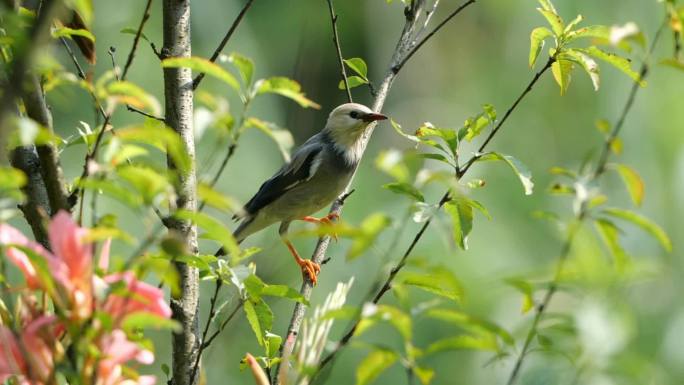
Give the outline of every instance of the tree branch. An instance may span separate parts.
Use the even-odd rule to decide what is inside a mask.
[[[232,36],[235,31],[242,20],[247,11],[255,0],[247,0],[244,6],[228,30],[209,60],[210,62],[214,62],[218,57]],[[199,85],[205,76],[205,73],[199,73],[194,79],[192,83],[192,89],[195,90]]]
[[[536,308],[534,319],[525,339],[522,350],[518,356],[508,379],[507,385],[513,385],[517,379],[525,358],[536,335],[538,326],[544,315],[557,289],[561,274],[570,251],[576,234],[583,221],[588,214],[589,207],[583,203],[563,245],[557,262],[555,275],[541,303]],[[605,141],[594,172],[589,179],[589,183],[598,179],[604,172],[610,153],[611,144],[619,134],[633,105],[640,86],[639,82],[634,82],[626,102],[616,124]],[[654,51],[664,28],[667,24],[667,17],[657,31],[640,69],[640,76],[642,80],[648,75],[649,67],[648,60]]]
[[[177,132],[191,161],[188,169],[178,169],[171,158],[167,158],[168,168],[178,176],[175,186],[177,198],[172,204],[171,211],[179,210],[196,211],[196,178],[195,147],[193,129],[193,101],[192,74],[190,68],[164,68],[165,118],[166,124]],[[171,299],[172,317],[181,324],[181,331],[173,334],[172,366],[173,370],[172,385],[195,385],[198,377],[193,375],[193,364],[197,358],[200,343],[199,318],[199,276],[198,269],[181,262],[175,262],[179,273],[181,291],[179,296]],[[164,44],[162,51],[165,57],[191,57],[190,12],[190,0],[163,0],[163,30]],[[169,231],[175,232],[182,238],[189,253],[194,255],[198,254],[197,228],[191,221],[174,218],[166,221]]]
[[[381,111],[392,84],[399,72],[395,67],[402,63],[415,45],[416,33],[425,5],[425,0],[414,0],[405,9],[405,23],[399,38],[386,73],[377,90],[377,94],[372,106],[373,111]],[[295,341],[305,314],[305,305],[297,303],[294,308],[290,323],[288,327],[285,342],[281,348],[280,357],[289,356],[293,350]],[[311,259],[315,263],[321,263],[325,258],[325,254],[330,242],[330,236],[324,236],[319,239]],[[305,278],[299,292],[308,300],[310,298],[313,286],[309,279]],[[339,199],[332,204],[330,213],[340,214],[345,200]],[[375,125],[370,125],[363,137],[363,149],[365,150]],[[275,370],[274,384],[278,384],[278,374],[279,370]],[[353,177],[345,191],[345,196],[353,181]]]
[[[332,0],[327,0],[331,20],[333,35],[333,42],[335,46],[336,50],[337,57],[339,62],[342,80],[344,84],[347,97],[349,103],[353,102],[351,91],[349,87],[348,80],[343,57],[341,50],[337,28],[337,21],[338,17],[335,12]]]
[[[129,69],[132,64],[143,29],[145,24],[148,20],[150,16],[150,11],[152,0],[147,0],[147,2],[143,14],[142,18],[135,35],[134,40],[122,73],[121,80],[125,80]]]

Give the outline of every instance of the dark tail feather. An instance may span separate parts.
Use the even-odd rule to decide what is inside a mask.
[[[246,237],[241,237],[240,234],[253,220],[255,218],[251,217],[246,217],[238,227],[233,233],[233,236],[239,245],[240,244],[242,243]],[[226,250],[222,247],[218,249],[214,255],[218,257],[226,255]]]

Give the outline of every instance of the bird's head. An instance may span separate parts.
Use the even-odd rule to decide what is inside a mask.
[[[351,146],[356,142],[370,124],[376,121],[388,119],[385,115],[373,112],[369,107],[356,103],[347,103],[339,106],[332,110],[329,116],[324,130],[329,134],[336,143],[346,146]]]

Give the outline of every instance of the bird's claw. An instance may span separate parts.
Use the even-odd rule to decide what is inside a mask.
[[[313,285],[317,285],[317,275],[320,271],[320,265],[310,260],[304,259],[298,262],[302,270],[303,274],[306,274]]]
[[[309,222],[327,225],[328,226],[332,226],[335,222],[339,220],[340,218],[339,214],[335,213],[331,213],[321,218],[317,218],[309,216],[302,218],[302,220]],[[330,235],[336,242],[339,240],[337,233],[333,231]]]

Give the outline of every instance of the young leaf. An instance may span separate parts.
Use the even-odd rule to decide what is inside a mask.
[[[228,254],[232,256],[236,256],[240,255],[240,250],[238,245],[230,230],[229,230],[218,220],[206,214],[198,212],[193,212],[185,210],[178,210],[174,215],[176,218],[181,219],[190,220],[206,232],[205,236],[220,243],[225,249]]]
[[[536,9],[544,16],[551,27],[554,34],[558,37],[562,36],[565,30],[565,26],[563,21],[561,17],[554,11],[542,8]]]
[[[409,183],[403,182],[392,182],[394,183],[389,183],[382,186],[384,188],[396,193],[408,196],[417,201],[424,202],[424,196],[416,187]]]
[[[368,81],[358,76],[354,75],[347,77],[347,82],[349,86],[350,89],[363,85],[368,83]],[[345,88],[345,84],[343,80],[341,80],[338,85],[339,90],[344,90]]]
[[[320,109],[320,105],[305,97],[305,94],[301,92],[301,85],[295,81],[285,77],[273,77],[268,79],[262,79],[256,82],[255,87],[257,94],[272,93],[278,94],[294,101],[304,108],[311,107],[315,109]]]
[[[360,230],[359,234],[355,235],[353,239],[352,244],[347,255],[347,260],[351,260],[361,255],[366,250],[373,245],[374,242],[380,233],[391,224],[391,219],[385,215],[380,213],[375,213],[364,219],[360,226]]]
[[[610,30],[606,26],[600,25],[590,26],[581,28],[574,31],[569,31],[565,36],[565,42],[568,43],[574,40],[582,38],[594,38],[604,40],[608,40],[610,34]]]
[[[569,86],[571,79],[571,73],[573,68],[573,64],[571,61],[559,59],[553,62],[551,67],[553,76],[556,82],[560,88],[560,94],[563,95],[565,94]]]
[[[631,69],[630,61],[624,58],[614,54],[606,52],[594,46],[584,49],[576,49],[603,61],[611,65],[621,71],[643,87],[647,84],[642,80],[639,73]]]
[[[252,80],[254,71],[254,62],[249,58],[238,53],[231,53],[228,57],[228,61],[236,67],[245,85],[247,86],[251,85]]]
[[[543,9],[551,12],[555,14],[557,14],[557,12],[555,8],[550,0],[538,0]]]
[[[240,91],[240,85],[233,75],[218,65],[206,59],[198,57],[192,57],[188,58],[182,57],[165,58],[161,63],[163,68],[189,68],[196,72],[205,73],[218,79],[224,82],[236,91]]]
[[[613,217],[628,221],[642,229],[654,237],[662,246],[666,251],[671,252],[672,250],[672,243],[666,232],[659,226],[650,220],[631,211],[617,208],[605,208],[602,212]]]
[[[456,301],[461,301],[463,294],[463,290],[460,284],[454,279],[443,279],[443,275],[427,273],[407,272],[402,272],[397,280],[401,284],[416,287],[416,288]]]
[[[66,27],[59,27],[52,30],[51,34],[53,38],[57,38],[64,37],[72,38],[74,36],[78,36],[85,37],[95,43],[95,36],[89,31],[85,29],[74,29]]]
[[[255,299],[252,298],[244,301],[243,308],[246,317],[255,335],[260,346],[265,346],[265,336],[272,326],[273,314],[267,304],[261,298]]]
[[[623,267],[628,258],[627,254],[620,244],[619,241],[619,234],[620,232],[613,222],[605,219],[597,219],[594,223],[601,238],[609,250],[615,260],[616,266]]]
[[[145,203],[150,204],[154,203],[157,196],[165,192],[170,193],[172,190],[172,186],[164,175],[160,174],[155,170],[142,166],[132,164],[130,165],[125,165],[117,169],[117,174],[135,188],[142,197]]]
[[[473,332],[477,334],[493,334],[497,336],[508,345],[512,346],[515,344],[515,340],[509,332],[497,325],[489,321],[477,318],[460,311],[450,309],[438,308],[433,308],[425,312],[425,316],[435,319],[454,324],[462,328]]]
[[[505,282],[523,294],[523,302],[521,310],[522,314],[525,314],[529,311],[534,308],[534,302],[533,295],[534,289],[532,285],[528,282],[521,279],[510,278],[505,280]]]
[[[506,162],[516,174],[520,180],[523,186],[526,195],[531,195],[533,191],[534,184],[532,181],[532,177],[531,173],[524,164],[512,156],[493,152],[484,155],[479,158],[478,161],[482,161],[499,160]]]
[[[559,57],[560,58],[571,61],[580,65],[591,79],[593,86],[595,91],[598,91],[600,84],[599,68],[596,62],[591,58],[587,55],[581,52],[571,49],[567,49],[560,54]]]
[[[421,139],[416,136],[407,134],[403,132],[402,127],[396,122],[392,119],[390,119],[390,122],[395,131],[400,135],[409,140],[415,143],[420,143]]]
[[[356,370],[356,385],[366,385],[371,383],[384,371],[394,364],[398,358],[397,354],[388,350],[374,350],[363,359]]]
[[[277,124],[269,122],[253,117],[248,117],[245,123],[245,127],[250,128],[256,128],[264,133],[272,139],[277,145],[285,162],[290,162],[290,151],[294,145],[294,139],[289,131],[276,125]]]
[[[626,187],[633,202],[636,206],[640,206],[643,200],[645,184],[639,174],[632,168],[623,164],[609,164],[607,168],[617,171]]]
[[[345,59],[344,62],[347,66],[359,75],[362,79],[367,81],[367,65],[363,59],[356,57],[358,58]]]
[[[432,354],[440,352],[448,351],[469,349],[487,351],[498,351],[499,349],[495,339],[489,336],[460,335],[455,337],[448,337],[437,341],[429,345],[426,349],[426,354]]]
[[[539,27],[534,29],[531,33],[530,38],[531,42],[530,42],[529,65],[532,68],[536,62],[541,51],[544,45],[544,40],[549,37],[553,37],[553,32],[545,27]]]
[[[155,115],[161,115],[161,107],[158,101],[141,87],[127,81],[115,81],[108,85],[107,90],[110,96],[117,96],[124,102],[140,109],[147,109]]]
[[[472,228],[473,214],[472,207],[463,200],[456,198],[444,204],[445,209],[452,219],[453,229],[453,236],[456,243],[462,250],[467,250],[467,238]]]

